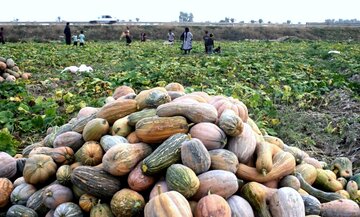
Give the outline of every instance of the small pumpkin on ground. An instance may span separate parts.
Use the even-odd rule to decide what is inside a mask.
[[[113,212],[116,217],[134,217],[141,216],[145,206],[145,201],[142,195],[135,191],[130,189],[125,188],[115,193],[111,200],[110,204],[112,212]]]

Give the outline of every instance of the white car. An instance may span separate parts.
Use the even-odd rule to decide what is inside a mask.
[[[99,19],[91,20],[90,23],[93,24],[97,24],[95,23],[104,24],[113,24],[118,22],[118,20],[109,15],[103,15],[99,17],[97,18]]]

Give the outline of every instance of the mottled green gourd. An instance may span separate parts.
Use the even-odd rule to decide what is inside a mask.
[[[199,178],[196,176],[195,172],[188,167],[181,164],[173,164],[167,169],[166,174],[166,182],[170,190],[174,190],[182,194],[185,198],[189,198],[193,196],[199,188],[200,184]]]

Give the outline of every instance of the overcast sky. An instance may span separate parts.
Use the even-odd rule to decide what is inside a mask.
[[[1,4],[0,21],[12,21],[16,19],[20,21],[55,21],[59,15],[62,20],[71,21],[88,21],[96,18],[100,15],[108,14],[120,20],[131,20],[135,21],[137,17],[142,21],[160,21],[164,22],[177,21],[179,16],[180,12],[193,13],[194,17],[194,22],[203,22],[205,21],[218,22],[226,17],[234,18],[235,22],[257,20],[261,19],[265,22],[280,23],[290,20],[294,23],[303,22],[322,22],[326,19],[355,19],[360,20],[360,0],[343,0],[339,1],[331,0],[259,0],[255,1],[245,0],[140,0],[73,0],[12,0],[5,4]]]

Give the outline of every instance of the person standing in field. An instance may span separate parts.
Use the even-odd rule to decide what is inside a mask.
[[[173,43],[174,43],[175,38],[175,34],[173,33],[171,29],[170,29],[168,33],[168,42]]]
[[[76,33],[72,36],[73,44],[73,46],[77,46],[78,44],[78,37]]]
[[[70,23],[68,22],[67,21],[66,26],[64,30],[65,37],[65,41],[67,45],[71,45],[71,36]]]
[[[207,54],[209,54],[213,53],[214,45],[213,35],[212,32],[209,36],[209,37],[205,43]]]
[[[184,54],[190,54],[191,48],[192,50],[192,45],[193,35],[190,31],[188,27],[185,27],[185,31],[182,34],[180,38],[181,41],[182,39],[182,47],[181,47],[184,52]]]
[[[132,40],[131,39],[129,28],[128,26],[124,32],[123,31],[120,37],[120,41],[124,36],[126,40],[126,44],[127,46],[131,45]]]
[[[85,36],[83,30],[81,30],[79,36],[79,40],[80,46],[84,46],[85,42]]]
[[[143,42],[145,42],[147,38],[146,33],[141,33],[140,37],[140,41]]]
[[[0,29],[0,42],[3,44],[5,44],[4,34],[4,30],[2,26]]]
[[[208,53],[207,46],[207,40],[209,39],[209,35],[207,30],[205,30],[205,35],[203,36],[205,51],[205,53]]]

